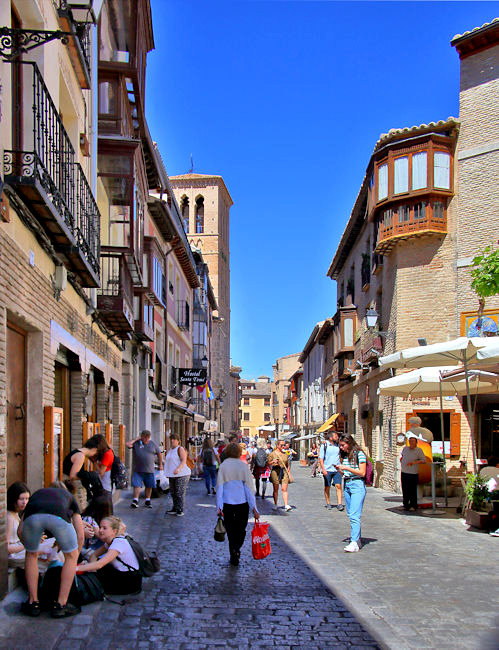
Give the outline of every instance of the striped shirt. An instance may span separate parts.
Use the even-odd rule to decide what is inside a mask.
[[[354,457],[357,461],[352,464],[347,456],[342,459],[341,464],[347,467],[350,467],[354,469],[359,469],[359,464],[364,463],[367,461],[365,453],[363,451],[359,450],[357,455],[356,453]],[[343,473],[344,478],[363,478],[347,470],[344,470]]]

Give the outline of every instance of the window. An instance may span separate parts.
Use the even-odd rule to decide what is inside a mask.
[[[250,416],[249,412],[244,412],[243,415],[243,420],[245,421],[249,421],[250,417]]]
[[[248,435],[250,434],[250,430],[247,428],[245,428],[243,429],[244,435]]]
[[[196,200],[196,210],[195,219],[196,229],[196,233],[204,233],[204,201],[203,197],[198,197]]]
[[[264,413],[264,420],[267,422],[269,422],[271,418],[271,414],[269,413]]]
[[[382,221],[383,219],[383,224],[385,227],[389,227],[392,225],[392,221],[393,211],[390,209],[384,211]]]
[[[421,220],[426,218],[426,202],[419,202],[414,205],[414,219],[421,219]]]
[[[246,397],[245,397],[243,401],[244,406],[249,406],[250,404],[250,398]]]
[[[394,194],[398,194],[400,193],[407,192],[409,188],[408,181],[408,157],[406,156],[404,157],[400,157],[395,159],[394,164]]]
[[[403,205],[398,207],[398,222],[400,223],[409,221],[410,217],[410,210],[409,206],[405,205]]]
[[[427,187],[427,152],[422,152],[412,155],[412,190],[422,189]]]
[[[388,164],[383,164],[385,165],[380,166],[378,170],[378,201],[383,199],[388,196]]]
[[[99,114],[106,115],[117,115],[117,89],[115,83],[108,81],[102,81],[99,85]]]
[[[434,188],[450,189],[450,154],[443,152],[435,152],[434,157]]]
[[[433,213],[433,217],[439,219],[444,219],[444,206],[443,202],[434,202],[432,205]]]
[[[266,397],[268,398],[264,398],[264,406],[270,406],[270,398]]]
[[[163,300],[164,276],[162,263],[158,259],[154,254],[153,256],[153,278],[152,287],[154,292],[158,299]]]
[[[184,196],[181,201],[181,210],[182,220],[185,232],[188,233],[189,231],[189,202],[188,197]]]

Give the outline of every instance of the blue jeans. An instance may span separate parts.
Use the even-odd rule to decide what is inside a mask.
[[[211,490],[210,485],[215,489],[217,476],[216,473],[216,465],[211,466],[203,466],[204,478],[206,486],[207,491],[210,492]]]
[[[366,488],[363,480],[345,480],[344,485],[344,493],[347,512],[350,520],[351,530],[351,541],[358,541],[361,536],[361,515],[364,501],[366,494]]]

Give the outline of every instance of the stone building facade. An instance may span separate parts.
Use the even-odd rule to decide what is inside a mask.
[[[378,382],[390,375],[379,371],[376,361],[380,355],[422,343],[435,343],[466,334],[480,335],[480,325],[486,321],[492,334],[497,332],[498,298],[489,299],[482,322],[477,299],[470,287],[469,266],[473,255],[492,243],[491,233],[499,232],[499,219],[497,195],[497,108],[499,96],[497,81],[497,22],[480,29],[478,53],[468,42],[476,33],[454,39],[453,43],[465,51],[461,73],[461,114],[459,120],[454,118],[406,129],[395,129],[382,136],[376,145],[353,210],[328,272],[337,282],[338,311],[333,318],[332,334],[325,343],[332,364],[328,376],[333,384],[337,410],[346,414],[349,431],[361,442],[376,461],[378,484],[389,489],[398,488],[399,464],[395,435],[406,430],[408,416],[417,413],[439,441],[438,401],[429,399],[407,400],[377,396]],[[448,398],[444,405],[446,451],[451,466],[472,460],[469,418],[459,398]],[[491,418],[497,399],[488,397],[477,403]],[[378,314],[378,325],[372,330],[366,324],[366,312],[369,308]],[[482,452],[491,450],[490,438],[482,443]],[[478,430],[486,424],[478,417]]]
[[[301,365],[298,361],[299,353],[296,353],[279,358],[273,366],[272,399],[272,410],[273,420],[276,427],[276,437],[278,438],[290,431],[290,418],[288,398],[288,393],[290,385],[290,379]]]
[[[200,249],[207,264],[218,308],[213,315],[213,324],[210,366],[211,371],[210,379],[215,398],[212,403],[211,419],[217,421],[219,431],[223,437],[232,432],[233,416],[236,405],[231,387],[230,362],[230,249],[229,245],[230,211],[233,201],[221,176],[192,173],[169,177],[180,209],[185,230],[191,245]]]

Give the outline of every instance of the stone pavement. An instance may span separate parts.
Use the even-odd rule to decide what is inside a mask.
[[[380,648],[344,605],[280,536],[271,530],[272,556],[261,561],[252,560],[249,533],[243,548],[240,567],[229,566],[227,545],[213,541],[213,530],[216,522],[215,497],[206,495],[203,481],[190,481],[185,517],[162,516],[171,503],[168,496],[153,501],[153,510],[131,510],[126,498],[117,506],[116,513],[124,518],[131,533],[149,549],[158,549],[162,564],[161,573],[145,580],[142,595],[125,597],[128,602],[123,606],[106,602],[86,606],[78,616],[63,620],[54,620],[43,614],[35,620],[19,615],[19,603],[23,596],[20,592],[11,595],[0,605],[0,648],[76,650],[82,648],[101,650],[128,648],[148,649],[225,647],[250,648],[278,647],[282,650],[293,648]],[[268,499],[262,510],[270,510]]]
[[[21,592],[14,592],[0,604],[0,648],[66,649],[163,648],[204,648],[210,646],[252,648],[379,648],[499,648],[496,615],[499,586],[497,571],[499,540],[477,532],[470,532],[456,519],[437,519],[414,514],[406,515],[399,509],[400,498],[388,492],[369,488],[363,515],[363,537],[365,545],[360,553],[347,554],[342,551],[349,529],[347,514],[323,509],[322,480],[308,478],[309,471],[294,465],[295,483],[290,486],[291,513],[271,511],[271,499],[257,500],[264,520],[269,521],[273,555],[262,561],[253,561],[248,533],[239,568],[229,567],[227,545],[213,542],[212,533],[215,521],[215,497],[206,497],[203,481],[190,481],[185,517],[162,517],[170,502],[169,496],[153,502],[153,510],[130,510],[127,497],[116,508],[132,534],[148,548],[157,548],[163,565],[159,575],[145,580],[142,595],[127,598],[124,606],[106,602],[89,605],[77,617],[55,621],[44,614],[39,619],[27,619],[18,613]]]

